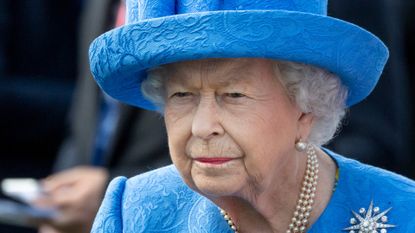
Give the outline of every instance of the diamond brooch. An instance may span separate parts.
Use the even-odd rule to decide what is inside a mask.
[[[382,212],[381,213],[379,207],[373,207],[373,202],[372,200],[368,209],[362,208],[359,209],[359,213],[352,211],[354,217],[351,218],[350,221],[351,226],[343,229],[343,231],[347,231],[350,233],[387,233],[387,229],[395,227],[395,225],[387,224],[388,219],[386,215],[391,209],[390,208]]]

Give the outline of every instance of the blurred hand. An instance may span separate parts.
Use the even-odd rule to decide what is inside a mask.
[[[33,205],[46,208],[55,208],[59,213],[55,219],[41,221],[39,233],[77,233],[90,232],[94,218],[102,200],[103,196],[109,177],[109,175],[106,169],[86,166],[82,166],[67,170],[53,175],[45,179],[42,183],[46,193],[44,197],[37,199]]]

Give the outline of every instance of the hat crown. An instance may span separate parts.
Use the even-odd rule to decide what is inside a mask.
[[[327,0],[127,0],[127,11],[126,20],[127,24],[138,22],[142,20],[180,14],[200,12],[226,10],[280,10],[295,11],[323,15],[327,15]]]

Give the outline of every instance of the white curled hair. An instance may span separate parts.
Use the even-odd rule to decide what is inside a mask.
[[[346,107],[347,89],[342,85],[338,76],[323,69],[311,65],[307,65],[293,62],[279,61],[275,64],[281,74],[281,80],[287,91],[290,96],[291,100],[295,102],[302,112],[307,113],[312,113],[314,117],[314,124],[307,141],[319,146],[328,143],[334,136],[340,127],[340,123],[346,112]]]
[[[302,112],[314,114],[314,124],[309,136],[306,140],[310,143],[319,146],[328,143],[334,136],[337,131],[340,127],[340,123],[346,112],[346,106],[347,90],[341,83],[340,79],[334,74],[320,68],[310,65],[292,62],[282,61],[275,61],[274,69],[276,73],[280,72],[281,81],[292,101],[295,102]],[[163,67],[158,67],[148,71],[148,76],[142,83],[141,89],[144,97],[153,103],[161,114],[164,110],[165,92],[164,84],[167,76],[166,71]]]

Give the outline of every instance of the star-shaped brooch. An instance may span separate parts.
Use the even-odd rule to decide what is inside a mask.
[[[355,217],[351,218],[350,221],[351,226],[343,229],[343,231],[349,231],[349,233],[387,233],[387,228],[392,228],[396,225],[387,224],[388,219],[386,215],[391,209],[390,208],[382,212],[381,213],[379,207],[373,207],[373,201],[371,201],[370,205],[367,211],[363,208],[359,209],[359,214],[353,211],[352,212]]]

